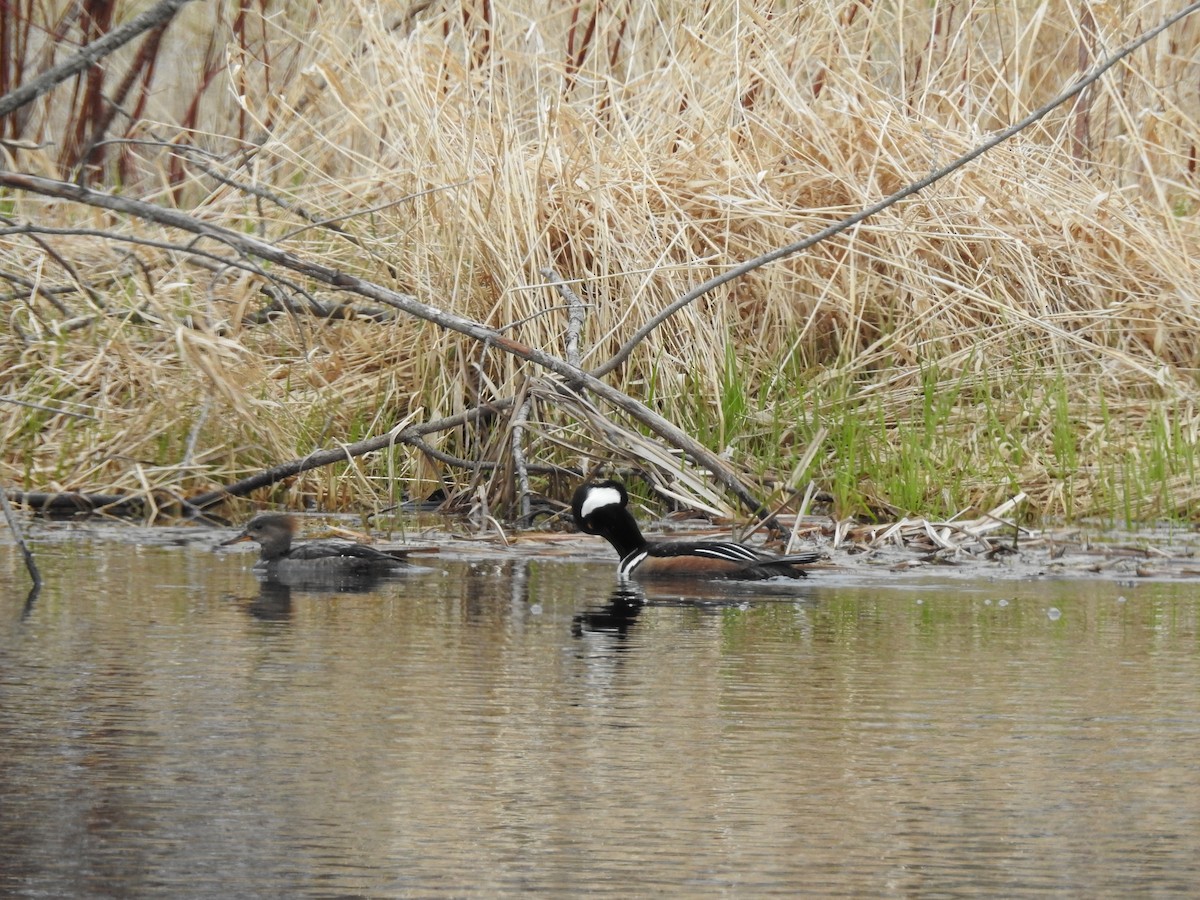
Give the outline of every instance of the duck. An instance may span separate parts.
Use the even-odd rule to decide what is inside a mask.
[[[780,556],[731,540],[699,540],[649,541],[643,536],[636,520],[628,508],[628,492],[621,482],[609,479],[584,483],[573,493],[572,512],[575,525],[581,532],[604,537],[619,555],[618,576],[622,579],[671,578],[759,580],[777,577],[802,578],[807,574],[803,567],[814,563],[822,558],[820,553],[805,553]]]
[[[375,577],[410,568],[408,563],[390,554],[365,544],[339,539],[315,540],[292,546],[297,523],[292,515],[269,513],[259,515],[252,519],[239,534],[218,544],[223,547],[245,541],[256,541],[260,547],[260,556],[253,568],[255,572],[272,580],[293,581]]]

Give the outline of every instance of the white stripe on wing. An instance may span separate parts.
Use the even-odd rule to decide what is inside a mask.
[[[618,569],[618,574],[620,578],[629,578],[638,565],[645,559],[648,553],[644,550],[627,555],[619,564]]]
[[[758,562],[764,559],[763,555],[751,548],[734,542],[710,542],[696,546],[690,550],[691,554],[735,562]]]

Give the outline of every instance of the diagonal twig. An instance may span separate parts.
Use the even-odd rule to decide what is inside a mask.
[[[1047,103],[1012,125],[997,133],[954,161],[853,215],[802,239],[740,264],[719,275],[707,280],[681,296],[649,320],[604,363],[589,371],[593,377],[602,377],[622,364],[645,338],[676,313],[712,290],[779,259],[795,254],[854,226],[908,197],[921,191],[974,160],[1043,118],[1060,105],[1081,93],[1112,67],[1171,26],[1200,9],[1200,0],[1196,1],[1169,16],[1110,55]]]
[[[80,49],[77,54],[29,81],[0,98],[0,118],[29,103],[53,89],[57,84],[89,68],[102,58],[144,32],[169,21],[181,8],[193,0],[160,0],[162,1]]]
[[[10,529],[23,555],[26,566],[32,580],[33,589],[30,598],[35,597],[42,585],[42,578],[34,557],[25,540],[13,510],[7,498],[6,492],[0,488],[0,507]]]

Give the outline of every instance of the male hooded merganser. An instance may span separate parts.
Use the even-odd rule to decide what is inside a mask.
[[[821,559],[818,553],[777,556],[731,540],[685,540],[666,542],[650,542],[644,538],[634,517],[627,508],[628,495],[624,486],[617,481],[606,480],[581,485],[573,495],[572,508],[575,524],[583,532],[604,537],[620,556],[618,573],[621,578],[644,578],[653,577],[757,580],[779,576],[802,577],[807,574],[801,567]]]
[[[244,541],[256,541],[260,546],[260,556],[254,567],[255,571],[269,578],[292,580],[378,576],[410,567],[405,561],[368,545],[340,539],[306,541],[294,547],[292,543],[296,525],[294,518],[284,514],[262,514],[251,520],[241,533],[218,546],[225,546]]]

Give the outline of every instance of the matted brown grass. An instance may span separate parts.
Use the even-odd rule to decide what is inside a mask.
[[[203,148],[205,155],[153,144],[117,144],[88,177],[278,242],[292,250],[499,328],[518,340],[562,354],[566,313],[538,270],[550,265],[588,301],[584,364],[598,365],[655,312],[708,276],[824,227],[941,166],[1051,97],[1100,57],[1177,8],[1170,2],[1079,4],[673,2],[606,5],[524,0],[392,6],[341,1],[266,5],[266,15],[230,13],[214,27],[197,4],[171,32],[142,116],[119,127],[130,138]],[[1036,514],[1138,516],[1189,513],[1198,491],[1189,471],[1196,439],[1200,218],[1200,18],[1192,16],[1110,72],[1082,98],[926,191],[847,232],[704,297],[655,332],[613,378],[694,434],[716,433],[749,472],[786,477],[815,434],[830,434],[805,476],[860,488],[835,491],[843,514],[874,506],[992,507],[1019,486]],[[255,325],[244,317],[265,304],[263,276],[201,268],[180,252],[80,235],[0,238],[6,272],[16,274],[0,333],[0,396],[50,409],[0,402],[0,482],[29,489],[195,491],[317,449],[518,392],[529,366],[418,321],[328,321],[286,315]],[[401,449],[333,471],[309,472],[275,494],[283,502],[371,506],[468,476]],[[940,446],[925,446],[924,497],[899,499],[870,467],[847,477],[843,429],[824,425],[860,414],[881,459],[928,418],[929,372],[960,400],[938,420]],[[66,86],[28,109],[8,166],[65,177],[61,135],[73,125]],[[181,243],[151,224],[13,194],[2,199],[8,219]],[[575,464],[596,445],[588,430],[543,402],[531,427],[530,459]],[[497,458],[504,435],[466,428],[433,441],[457,456]],[[1161,479],[1150,473],[1147,421],[1166,421]],[[214,171],[264,195],[216,181]]]

